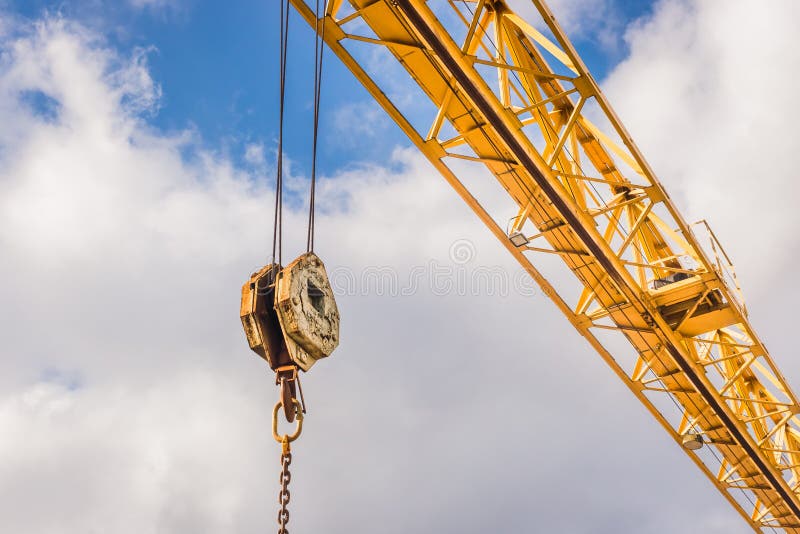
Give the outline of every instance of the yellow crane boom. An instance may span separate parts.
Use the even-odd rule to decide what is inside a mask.
[[[521,17],[502,0],[330,0],[320,19],[304,0],[290,0],[295,8],[537,283],[574,326],[743,517],[757,531],[776,529],[800,533],[800,433],[798,401],[750,324],[731,262],[706,223],[697,234],[683,219],[543,0],[531,0],[533,16]],[[408,87],[422,92],[432,104],[425,131],[419,131],[377,82],[374,62],[357,60],[355,46],[377,46],[387,51],[408,72]],[[482,174],[501,184],[515,207],[512,212],[486,207],[466,183],[466,178]],[[562,272],[548,279],[535,266],[548,256],[559,258]]]

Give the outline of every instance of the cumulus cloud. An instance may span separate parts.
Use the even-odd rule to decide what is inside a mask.
[[[3,37],[0,66],[0,289],[4,368],[0,382],[0,531],[38,533],[54,532],[263,532],[274,520],[278,462],[267,419],[275,393],[267,369],[246,347],[237,315],[239,287],[251,270],[266,262],[271,243],[271,190],[267,178],[202,149],[191,132],[168,135],[148,127],[147,114],[157,110],[160,90],[148,71],[144,51],[124,58],[78,24],[48,18]],[[417,291],[405,296],[340,295],[343,345],[304,378],[311,411],[303,438],[295,447],[291,528],[298,532],[404,532],[415,530],[454,532],[747,532],[741,520],[542,296],[439,293],[424,278]],[[607,88],[673,193],[690,212],[703,206],[696,193],[708,187],[734,204],[747,186],[748,165],[713,160],[726,174],[701,166],[699,127],[680,141],[669,135],[690,100],[696,123],[708,129],[732,115],[722,111],[735,100],[745,142],[771,152],[778,138],[751,134],[750,127],[782,124],[716,77],[710,89],[694,80],[709,71],[735,75],[742,49],[728,42],[736,24],[754,24],[750,10],[726,7],[727,16],[711,18],[704,4],[664,2],[655,15],[630,31],[631,56],[607,82]],[[484,264],[515,273],[506,255],[420,155],[398,148],[390,163],[363,164],[320,180],[318,251],[332,270],[390,267],[405,281],[414,268],[436,262],[456,273]],[[289,175],[298,200],[288,201],[284,259],[301,251],[304,229],[303,176]],[[780,38],[771,35],[747,67],[766,74],[798,62],[784,53],[779,67],[763,67]],[[475,253],[462,265],[448,257],[451,244],[468,238]],[[668,100],[675,112],[643,111],[648,90]],[[761,223],[779,210],[755,201],[749,212]],[[721,132],[708,148],[731,158]],[[761,174],[758,182],[777,185],[781,175]],[[723,99],[702,106],[703,90]],[[743,224],[731,216],[716,225]]]
[[[632,26],[625,35],[632,51],[603,85],[639,144],[690,219],[709,218],[739,265],[748,289],[760,294],[772,283],[771,279],[795,256],[798,240],[795,230],[800,222],[793,202],[797,194],[796,165],[791,155],[796,151],[796,140],[790,129],[800,116],[794,97],[800,90],[800,77],[793,74],[800,61],[800,51],[793,43],[793,26],[800,13],[800,5],[791,1],[773,2],[768,9],[752,9],[750,2],[697,2],[670,0],[660,2],[654,14]]]

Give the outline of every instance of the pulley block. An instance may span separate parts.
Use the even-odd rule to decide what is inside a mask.
[[[251,275],[250,279],[243,285],[240,314],[244,329],[250,348],[265,360],[273,370],[291,363],[274,305],[275,285],[281,267],[276,264],[269,264]]]
[[[282,269],[276,264],[268,265],[252,275],[242,289],[241,318],[250,348],[267,361],[273,370],[294,365],[307,372],[317,360],[329,356],[338,345],[340,316],[323,262],[312,252],[304,254]]]
[[[338,345],[340,316],[333,293],[323,262],[312,251],[301,256],[280,271],[276,285],[275,306],[280,324],[285,335],[290,358],[301,368],[306,371],[319,359],[329,356]]]

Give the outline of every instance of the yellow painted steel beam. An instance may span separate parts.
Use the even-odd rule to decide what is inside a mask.
[[[699,238],[683,219],[544,2],[532,0],[541,20],[526,21],[500,0],[355,0],[330,2],[320,25],[305,0],[290,0],[304,19],[321,33],[330,48],[448,182],[679,445],[701,436],[706,446],[685,452],[754,530],[777,529],[800,534],[800,405],[750,324],[731,262],[707,224]],[[429,128],[420,133],[401,109],[381,88],[364,47],[383,48],[408,72],[407,95],[424,95],[433,105],[434,113],[410,112]],[[517,206],[513,213],[491,213],[463,183],[461,173],[485,172],[500,184]],[[570,274],[567,294],[580,296],[572,302],[560,296],[556,289],[534,266],[540,254],[557,254]],[[596,335],[620,335],[635,351],[635,358],[610,352]],[[514,246],[500,223],[513,219],[513,231],[528,235],[528,245]],[[660,412],[654,404],[666,395],[675,405],[678,417]],[[371,35],[363,35],[356,20],[370,27]],[[448,141],[439,137],[444,131],[456,133]]]

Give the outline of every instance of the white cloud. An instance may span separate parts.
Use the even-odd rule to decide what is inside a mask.
[[[128,0],[131,5],[136,8],[145,9],[161,9],[174,7],[179,4],[180,0]]]
[[[257,167],[263,167],[265,163],[264,147],[263,143],[250,143],[245,146],[244,160],[248,163]]]
[[[337,106],[332,115],[333,128],[337,135],[333,141],[336,145],[352,148],[363,144],[363,139],[373,136],[389,127],[386,116],[381,108],[374,101],[360,101]]]
[[[53,18],[4,40],[0,68],[0,288],[4,370],[0,386],[0,530],[36,534],[51,532],[261,532],[274,522],[278,459],[267,421],[274,393],[266,368],[246,348],[238,318],[238,288],[250,271],[264,262],[271,245],[271,191],[261,178],[197,147],[192,133],[169,136],[150,130],[143,117],[158,104],[159,91],[141,56],[121,58],[81,27]],[[335,355],[304,378],[311,411],[304,435],[295,448],[291,528],[296,532],[519,531],[610,532],[747,532],[742,522],[543,297],[437,296],[424,288],[408,298],[341,296],[343,343]],[[397,150],[393,162],[360,166],[320,180],[319,251],[330,267],[391,266],[403,274],[433,258],[444,262],[455,239],[472,239],[479,263],[514,269],[506,255],[429,166],[411,150]],[[665,4],[650,25],[631,33],[632,56],[608,82],[609,91],[662,174],[670,173],[669,189],[693,210],[693,184],[672,159],[677,142],[665,132],[683,124],[667,112],[642,121],[640,91],[662,95],[673,107],[691,100],[697,113],[706,113],[691,81],[707,70],[733,71],[741,46],[698,44],[701,29],[724,36],[747,18],[737,9],[714,19],[682,4]],[[305,217],[303,207],[287,207],[287,258],[299,252]],[[649,60],[661,57],[678,73],[665,79],[678,88],[666,94]],[[33,92],[51,99],[48,114],[24,100]],[[764,121],[744,100],[736,108],[747,121]],[[739,174],[724,190],[732,203],[746,176]],[[731,117],[720,102],[702,125]],[[773,210],[763,202],[748,212],[761,223]],[[711,87],[732,107],[734,94],[719,81]],[[747,140],[771,151],[774,137]],[[692,133],[677,147],[691,155]],[[782,55],[782,68],[798,64],[792,56]],[[652,72],[652,79],[636,76],[634,67]],[[290,176],[294,190],[300,191],[302,177]],[[684,160],[701,169],[699,155]]]
[[[758,294],[774,283],[773,277],[793,258],[799,242],[795,230],[800,222],[794,201],[799,191],[793,178],[797,167],[792,157],[798,145],[791,126],[800,118],[800,111],[794,102],[794,95],[800,92],[800,78],[795,73],[800,62],[800,50],[794,44],[794,23],[800,15],[800,5],[790,0],[770,3],[770,9],[754,9],[750,2],[709,1],[701,2],[670,0],[660,2],[654,15],[631,28],[627,35],[632,55],[615,69],[603,86],[645,153],[691,221],[707,217],[739,265],[748,292]]]

